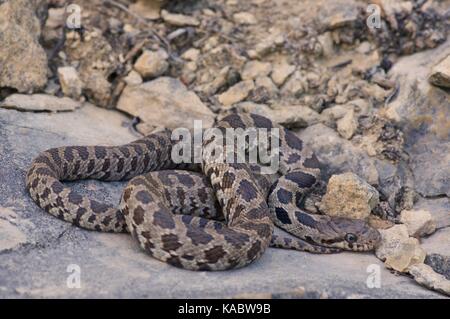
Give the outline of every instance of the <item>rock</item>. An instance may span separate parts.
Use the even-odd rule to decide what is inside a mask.
[[[300,71],[295,71],[289,78],[283,86],[282,85],[281,91],[284,95],[285,94],[291,95],[296,97],[304,92],[308,88],[308,84],[306,78],[301,75]]]
[[[278,46],[281,46],[285,41],[284,37],[282,35],[275,33],[273,33],[268,36],[262,41],[256,44],[255,48],[251,50],[247,51],[250,58],[254,59],[263,57],[272,51]]]
[[[252,25],[257,24],[258,21],[257,20],[254,15],[248,12],[238,12],[240,13],[235,13],[233,16],[234,21],[239,24],[248,25]]]
[[[227,66],[220,70],[215,78],[210,82],[208,82],[195,88],[196,92],[200,92],[208,96],[214,94],[227,84],[227,82],[228,76],[230,72],[230,68],[231,67]]]
[[[160,17],[161,6],[163,1],[157,0],[138,0],[137,2],[130,5],[129,8],[130,11],[146,19],[153,20],[159,19]]]
[[[332,106],[323,110],[321,114],[322,121],[328,126],[330,127],[334,127],[337,120],[341,119],[347,114],[355,108],[351,105],[347,104],[338,104],[333,106]]]
[[[348,298],[356,294],[369,298],[443,298],[440,294],[426,289],[403,277],[393,275],[383,267],[379,268],[383,289],[370,289],[365,284],[370,273],[366,269],[368,265],[383,266],[373,254],[355,253],[345,253],[326,256],[288,250],[268,248],[262,258],[247,267],[234,271],[216,272],[190,272],[163,263],[151,257],[139,247],[129,234],[116,234],[87,231],[60,220],[41,210],[30,198],[25,187],[25,173],[33,158],[45,149],[67,145],[122,145],[140,137],[130,129],[130,118],[118,112],[113,112],[87,104],[74,112],[46,113],[19,112],[0,108],[0,152],[1,156],[0,175],[0,206],[9,208],[17,214],[17,226],[27,239],[27,243],[10,250],[1,252],[0,263],[0,298],[140,298],[223,298],[250,293],[269,293],[275,296],[290,296],[284,292],[304,290],[306,298],[318,298],[323,295],[332,298]],[[118,203],[127,182],[105,182],[94,180],[85,180],[70,183],[71,188],[103,203]],[[68,276],[67,268],[71,263],[81,266],[81,289],[68,289],[66,283]],[[31,227],[24,227],[27,220]],[[221,283],[219,290],[216,283]],[[4,214],[0,212],[1,220]]]
[[[275,64],[273,68],[273,70],[271,74],[271,77],[274,83],[278,86],[279,86],[283,85],[286,80],[295,70],[295,66],[285,62],[283,63]]]
[[[14,211],[9,208],[1,207],[0,205],[0,253],[11,250],[16,249],[27,242],[27,238],[25,234],[17,227],[17,216]]]
[[[401,244],[396,251],[391,254],[387,256],[385,262],[386,266],[400,272],[407,272],[409,268],[413,265],[419,264],[423,263],[425,259],[426,253],[420,246],[416,238],[410,238]]]
[[[408,230],[406,226],[401,224],[396,224],[390,228],[384,229],[379,230],[382,238],[381,244],[376,249],[375,253],[378,258],[383,261],[390,255],[394,254],[399,248],[403,243],[408,241],[410,237],[409,236]]]
[[[29,93],[37,91],[43,88],[47,82],[47,56],[44,50],[39,43],[39,39],[41,32],[40,22],[35,12],[46,3],[43,1],[13,0],[15,1],[0,1],[0,8],[0,87],[14,88],[21,93]]]
[[[300,105],[291,105],[289,106],[282,106],[276,107],[271,111],[270,116],[274,121],[292,129],[297,128],[303,128],[318,123],[320,120],[320,116],[317,112],[306,106]]]
[[[181,72],[180,80],[185,84],[188,85],[192,83],[196,78],[196,71],[198,67],[196,63],[192,61],[188,61],[190,62],[185,63]]]
[[[166,72],[169,66],[168,60],[168,55],[165,50],[160,49],[157,51],[153,51],[145,50],[140,57],[139,57],[134,65],[134,69],[144,78],[152,78],[157,77],[161,75]]]
[[[431,267],[422,263],[413,265],[408,268],[408,272],[414,277],[415,281],[424,286],[430,289],[435,290],[444,294],[450,296],[450,280],[448,280],[443,276],[433,271]]]
[[[79,33],[72,31],[67,33],[64,52],[67,54],[68,63],[72,65],[79,64],[78,68],[78,73],[84,85],[84,92],[88,99],[96,105],[103,107],[113,107],[110,105],[112,94],[112,86],[108,79],[119,68],[120,64],[117,54],[103,35],[100,29],[93,28],[92,30],[86,31],[84,33],[83,39],[81,39]]]
[[[358,20],[359,8],[355,5],[352,4],[340,6],[338,3],[332,5],[326,10],[324,12],[325,18],[324,16],[322,22],[326,29],[332,30],[346,26],[352,26],[350,25]]]
[[[82,81],[81,81],[75,68],[69,66],[67,67],[59,67],[57,71],[58,72],[58,76],[62,91],[65,96],[70,97],[76,99],[80,98],[82,93],[83,85]]]
[[[322,50],[322,55],[327,58],[332,57],[335,53],[333,38],[332,37],[331,32],[328,31],[318,36],[318,42],[320,43]]]
[[[358,175],[372,185],[376,185],[380,183],[379,176],[375,160],[369,156],[365,151],[355,146],[349,141],[342,138],[332,129],[320,123],[310,126],[296,134],[302,139],[306,145],[312,149],[322,164],[324,177],[328,177],[332,175],[350,171]]]
[[[255,60],[246,63],[243,70],[241,74],[242,79],[245,80],[252,80],[258,77],[263,77],[268,75],[272,70],[272,66],[270,63],[262,62]]]
[[[431,72],[431,74],[429,78],[430,83],[437,86],[448,88],[450,88],[450,55],[447,56],[447,57],[435,66],[433,68]]]
[[[430,255],[431,254],[435,253],[447,256],[450,255],[448,247],[450,247],[450,227],[444,227],[446,228],[439,229],[431,236],[425,237],[421,239],[422,245]]]
[[[434,271],[442,275],[448,280],[450,280],[450,256],[445,256],[438,254],[428,254],[425,259],[424,263],[428,265],[433,268]]]
[[[134,85],[139,85],[143,83],[143,80],[140,74],[134,70],[131,70],[127,76],[124,79],[127,85],[133,86]]]
[[[407,227],[404,225],[395,225],[388,229],[379,229],[382,238],[381,243],[376,249],[375,253],[378,258],[385,261],[386,266],[400,272],[406,272],[411,265],[422,263],[425,259],[426,254],[424,249],[419,245],[419,241],[415,238],[409,236]]]
[[[226,92],[223,93],[218,96],[218,99],[221,104],[225,106],[229,106],[238,102],[242,101],[249,95],[250,91],[254,89],[254,83],[251,79],[246,81],[242,81],[229,88]]]
[[[425,210],[431,213],[433,218],[436,222],[436,226],[438,229],[443,228],[450,226],[450,198],[446,197],[436,198],[427,198],[419,197],[413,208],[415,210]]]
[[[135,86],[127,86],[124,90],[117,104],[118,109],[140,118],[144,122],[154,127],[179,128],[193,128],[193,120],[201,120],[204,129],[210,127],[214,121],[214,115],[201,101],[195,93],[188,90],[185,85],[176,79],[168,77],[160,77],[160,78]],[[146,134],[149,132],[142,132]]]
[[[181,55],[182,58],[189,61],[197,61],[200,55],[200,50],[194,48],[190,48]]]
[[[368,218],[372,210],[379,202],[379,195],[377,190],[358,176],[352,173],[345,173],[338,175],[333,175],[328,182],[326,195],[325,193],[320,204],[320,209],[326,214],[330,216],[334,216],[360,219],[364,219]]]
[[[181,27],[184,26],[197,26],[201,23],[195,18],[187,15],[170,13],[166,10],[161,10],[161,15],[164,21],[172,25]]]
[[[405,150],[409,155],[409,168],[413,174],[415,190],[421,195],[427,197],[437,197],[443,195],[450,196],[450,184],[446,181],[450,180],[450,148],[448,119],[450,118],[449,95],[445,90],[431,85],[428,80],[429,72],[437,61],[441,61],[450,55],[450,39],[434,49],[402,57],[396,62],[389,72],[388,76],[400,84],[397,97],[384,108],[384,115],[397,123],[404,133],[405,144]]]
[[[413,237],[419,238],[428,235],[432,234],[436,229],[436,222],[431,216],[430,212],[423,210],[405,210],[401,212],[400,221],[405,224],[408,229],[409,235]]]
[[[0,107],[9,109],[13,109],[21,111],[47,111],[51,112],[72,111],[76,109],[81,107],[81,103],[71,99],[67,97],[60,98],[55,96],[43,94],[35,94],[31,95],[19,94],[12,94],[0,103]]]
[[[275,122],[284,126],[291,128],[302,128],[317,123],[319,120],[319,114],[306,106],[298,105],[284,106],[280,106],[273,108],[263,104],[259,104],[251,102],[242,102],[236,105],[236,109],[243,112],[259,114],[269,118]]]
[[[267,91],[268,93],[271,97],[278,93],[278,88],[268,76],[262,76],[264,77],[259,77],[255,79],[255,87],[264,87]]]
[[[49,8],[48,11],[48,17],[45,24],[45,27],[51,29],[55,29],[60,27],[64,25],[65,19],[64,20],[65,14],[65,9],[66,8],[63,7],[59,8]]]
[[[347,139],[351,139],[355,132],[358,127],[358,124],[357,119],[353,110],[349,110],[343,117],[336,122],[337,126],[337,130],[339,134],[343,137]]]

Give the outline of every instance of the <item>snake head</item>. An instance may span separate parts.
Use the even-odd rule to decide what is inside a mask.
[[[325,246],[339,248],[344,250],[357,251],[369,251],[375,249],[379,244],[381,240],[381,235],[376,229],[368,225],[368,223],[363,220],[338,217],[326,218],[329,216],[323,216],[324,218],[321,223],[319,223],[318,227],[321,233],[320,242]]]

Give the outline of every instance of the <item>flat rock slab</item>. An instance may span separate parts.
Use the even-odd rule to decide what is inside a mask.
[[[243,269],[219,272],[193,272],[175,268],[150,257],[141,250],[128,234],[108,234],[83,230],[50,216],[35,205],[26,192],[24,182],[26,169],[36,155],[47,148],[73,144],[92,145],[96,144],[111,145],[125,143],[137,138],[125,125],[128,120],[119,113],[87,105],[77,111],[53,114],[41,113],[29,113],[0,109],[0,222],[0,294],[0,298],[47,298],[51,297],[62,298],[77,297],[160,298],[169,297],[194,298],[229,297],[267,294],[300,297],[325,297],[434,298],[443,296],[416,285],[410,278],[391,274],[373,254],[344,253],[333,255],[314,255],[301,252],[269,249],[260,260]],[[109,202],[118,202],[124,183],[105,183],[94,181],[84,181],[71,184],[75,189],[96,199]],[[367,269],[371,264],[380,266],[381,288],[368,288],[366,283],[370,274]],[[80,288],[69,288],[67,282],[71,283],[71,267],[80,269]]]

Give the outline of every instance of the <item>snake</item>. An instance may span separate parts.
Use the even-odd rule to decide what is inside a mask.
[[[156,259],[177,267],[192,270],[227,270],[245,266],[260,258],[268,247],[292,249],[314,253],[332,253],[344,250],[355,251],[371,251],[380,243],[380,233],[363,220],[309,213],[304,208],[304,198],[320,179],[321,165],[315,154],[292,132],[262,115],[238,112],[224,116],[213,127],[221,132],[252,128],[270,130],[277,129],[279,143],[277,177],[274,182],[261,172],[261,165],[244,161],[229,161],[213,159],[216,147],[222,147],[223,155],[237,153],[237,143],[229,145],[213,135],[203,138],[201,148],[214,151],[204,153],[199,162],[193,160],[181,162],[174,159],[173,152],[178,147],[188,145],[189,138],[174,138],[173,130],[165,129],[121,146],[68,146],[49,149],[39,154],[32,162],[26,174],[26,187],[33,201],[41,208],[55,217],[85,229],[109,232],[128,232],[145,252]],[[94,178],[103,181],[128,181],[118,205],[101,202],[80,194],[62,182]],[[282,236],[274,234],[275,225],[294,236]],[[238,146],[250,150],[250,142]]]

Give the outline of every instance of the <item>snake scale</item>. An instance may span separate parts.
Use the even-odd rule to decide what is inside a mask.
[[[194,270],[222,270],[242,267],[259,258],[269,246],[287,248],[318,253],[329,253],[343,250],[364,251],[373,249],[380,240],[379,232],[363,221],[308,213],[301,207],[304,196],[318,180],[320,173],[319,162],[316,157],[295,134],[262,116],[254,114],[235,113],[222,118],[215,127],[221,130],[253,127],[267,129],[280,128],[279,177],[271,186],[266,178],[262,178],[255,166],[245,163],[231,163],[209,160],[206,155],[199,164],[174,163],[171,154],[172,150],[180,141],[173,140],[171,131],[167,129],[121,146],[73,146],[53,148],[43,152],[34,159],[26,175],[27,189],[37,205],[52,215],[85,229],[112,232],[130,232],[144,250],[153,257],[178,267]],[[82,179],[94,179],[106,181],[130,180],[123,192],[119,206],[103,203],[81,195],[60,183]],[[274,224],[294,235],[297,239],[273,235]],[[218,142],[213,139],[205,140],[202,147]],[[226,152],[236,151],[224,147]]]

